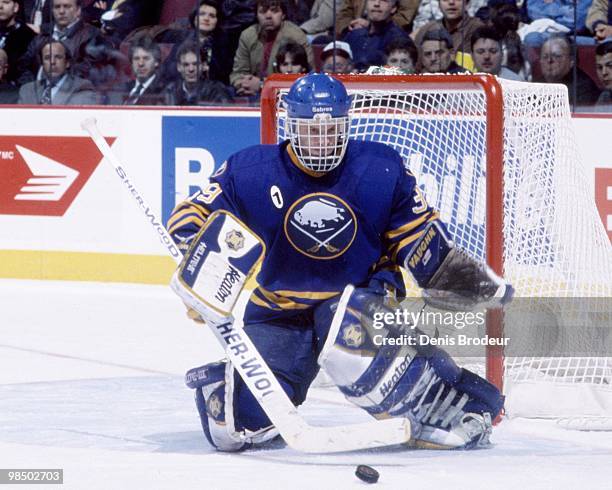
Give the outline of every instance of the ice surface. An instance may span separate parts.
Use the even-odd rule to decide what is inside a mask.
[[[277,442],[265,449],[235,454],[214,453],[202,435],[191,391],[183,385],[182,376],[187,369],[220,358],[222,353],[210,332],[186,319],[182,305],[167,287],[38,281],[0,280],[0,468],[64,468],[64,489],[324,489],[365,488],[354,476],[355,465],[364,463],[376,467],[382,475],[376,488],[399,489],[541,489],[610,488],[612,479],[612,433],[567,431],[548,421],[505,420],[495,431],[493,449],[467,452],[418,451],[393,448],[335,455],[302,455]],[[314,424],[329,425],[367,420],[362,412],[346,404],[338,394],[315,389],[301,411]]]

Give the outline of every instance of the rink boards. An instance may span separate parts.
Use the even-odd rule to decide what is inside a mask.
[[[142,217],[137,207],[80,126],[81,121],[92,116],[97,118],[101,130],[155,213],[165,221],[175,204],[189,195],[233,152],[259,141],[259,112],[253,111],[187,109],[183,110],[84,108],[20,108],[1,108],[0,123],[0,250],[0,277],[90,280],[122,282],[166,283],[173,268],[153,230]],[[483,227],[484,216],[479,206],[485,190],[484,175],[477,164],[484,157],[480,138],[465,138],[464,143],[443,156],[445,165],[451,165],[455,172],[443,180],[427,168],[435,151],[431,136],[424,136],[404,158],[417,175],[431,203],[440,209],[444,218],[463,226]],[[594,191],[602,218],[612,234],[612,141],[603,138],[603,134],[612,134],[612,118],[581,118],[574,120],[581,150],[589,172],[593,175]],[[476,120],[463,121],[461,130],[467,134],[482,132],[483,122]],[[443,138],[447,128],[438,125],[438,137]],[[455,206],[458,199],[465,201],[467,206]]]

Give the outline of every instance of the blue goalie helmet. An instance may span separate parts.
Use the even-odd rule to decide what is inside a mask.
[[[339,165],[344,155],[348,141],[350,123],[349,118],[349,111],[351,104],[351,99],[342,83],[329,75],[314,73],[298,79],[292,86],[284,99],[284,104],[287,114],[285,126],[287,136],[291,143],[292,148],[301,164],[308,169],[318,173],[330,171]]]

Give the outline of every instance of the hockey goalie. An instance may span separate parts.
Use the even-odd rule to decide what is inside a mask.
[[[486,266],[454,246],[437,212],[429,206],[413,175],[406,170],[399,153],[382,143],[356,141],[349,138],[351,99],[341,82],[325,74],[309,74],[295,81],[285,98],[287,140],[277,145],[255,145],[233,155],[218,169],[204,188],[176,207],[168,223],[169,232],[185,254],[174,288],[184,301],[209,323],[219,322],[219,309],[213,305],[244,286],[245,274],[261,261],[256,285],[244,312],[244,329],[293,404],[301,405],[319,369],[323,369],[348,400],[378,419],[409,418],[412,429],[410,443],[416,447],[447,449],[488,446],[493,421],[503,408],[503,397],[496,387],[477,375],[457,365],[443,349],[417,344],[404,351],[373,344],[368,328],[363,328],[379,310],[394,311],[385,299],[391,294],[401,297],[405,289],[400,267],[408,269],[422,290],[426,302],[436,308],[455,310],[480,305],[498,307],[512,298],[512,288]],[[192,369],[187,376],[188,385],[195,390],[195,398],[205,436],[214,447],[223,451],[236,451],[269,441],[279,433],[231,363],[223,360]],[[224,257],[227,271],[215,293],[205,286],[207,273],[200,263],[213,257]],[[404,335],[406,326],[389,324],[383,330],[387,337]]]

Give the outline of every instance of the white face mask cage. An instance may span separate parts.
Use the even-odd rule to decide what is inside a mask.
[[[348,116],[333,118],[328,114],[317,114],[312,118],[286,118],[286,132],[297,157],[301,164],[308,169],[317,172],[329,172],[340,164],[347,147],[350,121]]]

